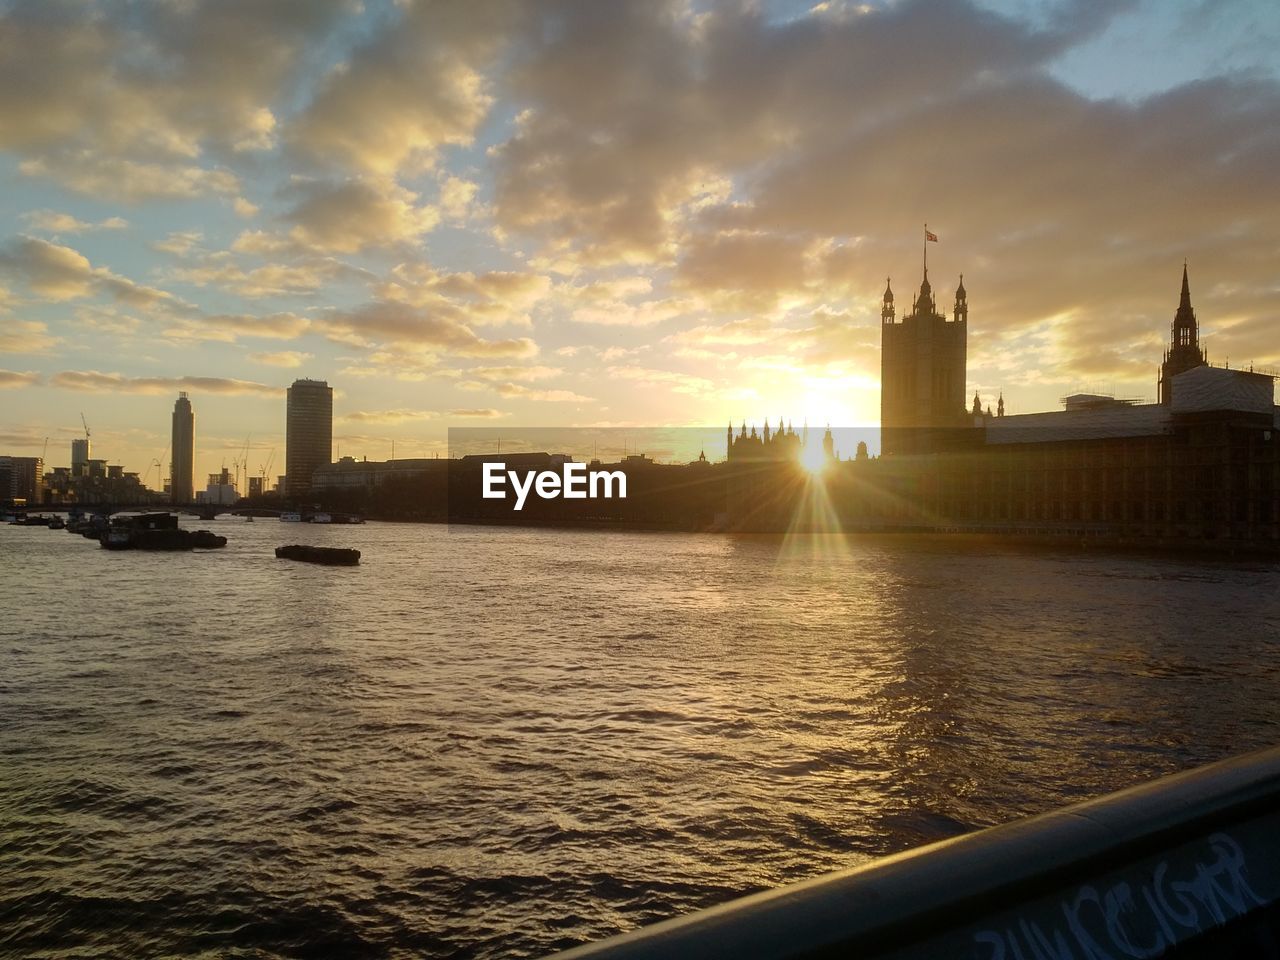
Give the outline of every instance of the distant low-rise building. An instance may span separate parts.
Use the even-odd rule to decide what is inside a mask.
[[[137,472],[128,472],[120,465],[109,465],[103,460],[87,460],[74,467],[56,467],[44,475],[44,502],[51,505],[99,505],[132,506],[148,505],[158,502],[162,496],[146,488]]]
[[[385,461],[370,461],[346,456],[333,463],[317,468],[311,475],[311,486],[313,490],[374,490],[393,478],[407,480],[420,477],[434,470],[443,471],[446,467],[447,461],[429,458],[414,458]]]
[[[241,498],[228,469],[224,467],[219,473],[209,474],[205,490],[196,492],[196,503],[204,505],[229,506],[237,502]]]

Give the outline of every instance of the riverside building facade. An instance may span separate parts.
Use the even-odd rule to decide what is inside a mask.
[[[1185,264],[1180,297],[1158,379],[1159,403],[1144,404],[1097,395],[1065,396],[1062,411],[1010,416],[985,414],[975,404],[966,426],[953,428],[944,444],[928,429],[915,436],[920,442],[895,442],[894,428],[941,428],[954,410],[955,358],[963,357],[966,310],[962,282],[951,328],[933,312],[907,349],[891,318],[892,296],[886,292],[883,334],[885,385],[882,456],[862,463],[842,463],[827,485],[842,524],[855,528],[895,528],[1106,537],[1143,542],[1205,541],[1280,542],[1280,408],[1274,403],[1274,372],[1212,366],[1200,344]],[[914,314],[929,306],[927,277]]]

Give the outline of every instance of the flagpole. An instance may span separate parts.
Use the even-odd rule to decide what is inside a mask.
[[[927,281],[927,246],[928,238],[927,221],[924,225],[923,252],[923,270],[924,274],[923,279]]]

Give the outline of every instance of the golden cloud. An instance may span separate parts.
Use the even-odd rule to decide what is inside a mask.
[[[47,325],[41,321],[6,320],[0,328],[0,353],[18,355],[36,355],[49,354],[55,346],[62,342],[62,338],[50,334]]]
[[[316,325],[339,342],[361,345],[380,341],[464,357],[531,357],[538,352],[537,345],[529,338],[488,340],[478,336],[466,325],[453,318],[424,310],[418,310],[401,303],[379,301],[351,311],[332,310],[316,319]]]
[[[49,381],[52,386],[83,392],[100,393],[121,393],[154,395],[170,393],[177,390],[187,390],[228,395],[253,395],[278,398],[283,395],[284,389],[255,382],[236,379],[188,376],[178,377],[132,377],[116,373],[92,371],[63,371],[52,376]]]
[[[29,371],[25,372],[13,371],[0,369],[0,389],[9,389],[35,385],[42,383],[42,376],[38,373]]]
[[[257,363],[272,366],[287,368],[299,368],[308,360],[313,358],[313,354],[295,351],[280,351],[265,353],[249,353],[249,359]]]

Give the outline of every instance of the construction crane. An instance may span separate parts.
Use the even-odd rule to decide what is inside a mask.
[[[82,425],[84,426],[86,440],[90,439],[91,434],[84,416],[83,412],[81,412]]]
[[[151,464],[157,466],[157,486],[160,491],[164,491],[164,476],[163,476],[165,460],[169,452],[169,446],[167,443],[160,458],[153,458]],[[147,471],[149,476],[150,464]]]
[[[251,435],[247,436],[243,451],[240,457],[233,460],[235,471],[235,481],[236,489],[240,491],[241,469],[243,467],[245,488],[247,488],[250,472],[248,456],[250,447]]]
[[[273,447],[270,452],[268,460],[266,464],[262,466],[261,473],[263,488],[263,492],[266,493],[269,487],[268,480],[268,476],[274,461],[275,448]]]

